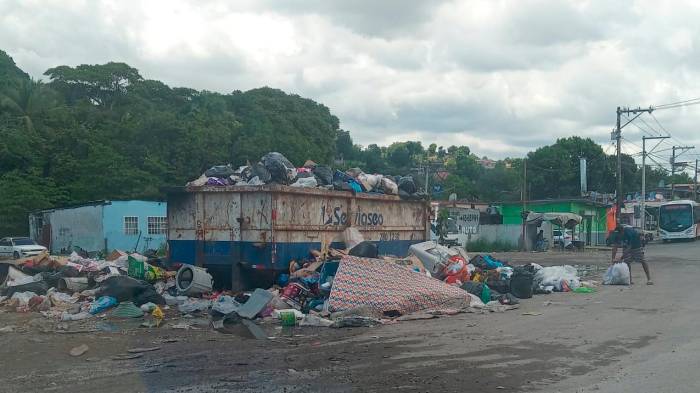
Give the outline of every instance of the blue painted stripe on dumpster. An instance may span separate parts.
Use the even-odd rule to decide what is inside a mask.
[[[319,250],[321,246],[320,242],[276,243],[277,262],[273,267],[272,260],[272,243],[263,244],[252,242],[208,241],[203,246],[205,265],[229,265],[234,263],[234,253],[235,247],[240,247],[240,261],[246,262],[251,265],[261,265],[267,269],[286,270],[290,261],[294,259],[300,260],[310,258],[310,250]],[[195,260],[197,244],[196,240],[169,240],[170,258],[172,262],[195,264]],[[387,255],[406,256],[410,245],[421,242],[421,240],[396,240],[372,242],[378,245],[379,255]],[[331,247],[343,248],[343,243],[333,243]]]

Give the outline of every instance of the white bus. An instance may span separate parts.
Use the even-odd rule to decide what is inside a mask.
[[[676,239],[696,239],[700,234],[700,205],[694,201],[690,200],[678,200],[661,204],[659,208],[659,233],[660,237],[664,242]]]

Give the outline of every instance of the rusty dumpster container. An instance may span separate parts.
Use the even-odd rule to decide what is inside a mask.
[[[290,261],[309,259],[311,250],[320,249],[322,242],[330,243],[332,247],[344,248],[342,232],[349,226],[356,227],[367,240],[377,243],[380,254],[405,256],[410,245],[428,240],[430,231],[428,202],[402,200],[396,196],[378,194],[332,191],[316,188],[297,188],[279,185],[260,186],[192,187],[175,188],[167,190],[168,241],[170,261],[192,264],[205,267],[214,275],[217,286],[238,289],[261,277],[269,279],[279,273],[288,271]]]

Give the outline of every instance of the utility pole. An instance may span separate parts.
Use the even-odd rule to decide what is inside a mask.
[[[617,176],[616,199],[616,223],[620,223],[621,210],[622,204],[622,175],[621,152],[621,130],[630,123],[642,114],[646,112],[650,113],[654,110],[651,106],[647,109],[638,108],[636,109],[623,108],[617,107],[616,114],[616,128],[613,132],[612,136],[616,141],[617,145],[616,149],[617,157]],[[624,125],[621,125],[621,114],[634,114],[635,116],[627,121]]]
[[[681,166],[687,163],[676,163],[676,151],[681,150],[683,151],[677,155],[679,156],[686,151],[694,148],[694,146],[672,146],[671,168],[671,192],[670,199],[674,201],[675,187],[675,182],[674,178],[676,166]]]
[[[425,183],[425,193],[428,195],[430,195],[429,190],[429,171],[430,173],[429,165],[426,164],[425,169],[425,176],[426,174]]]
[[[522,210],[521,214],[522,222],[522,250],[527,252],[529,247],[526,244],[526,237],[527,203],[527,157],[525,157],[523,161],[523,170],[524,168],[523,177],[523,183],[521,195],[522,201]]]
[[[698,200],[697,185],[698,187],[698,164],[699,160],[697,158],[695,161],[694,171],[693,190],[693,200],[697,202]]]
[[[646,149],[646,140],[658,139],[660,140],[670,138],[667,136],[649,137],[643,136],[642,165],[642,170],[641,191],[642,197],[640,207],[642,218],[642,230],[646,230],[646,212],[645,208],[646,192],[646,167],[645,162],[647,154]],[[654,149],[652,147],[652,152]]]
[[[616,178],[617,182],[616,189],[616,208],[615,212],[616,224],[620,223],[621,210],[622,202],[622,181],[621,174],[622,176],[621,153],[621,127],[620,116],[622,112],[620,107],[617,107],[616,115],[617,113],[616,128],[615,136],[616,142],[616,161],[617,165],[616,172]]]

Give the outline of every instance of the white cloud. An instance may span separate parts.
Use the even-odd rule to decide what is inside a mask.
[[[253,0],[200,2],[195,0],[149,1],[72,1],[0,0],[0,49],[6,50],[30,74],[39,78],[46,69],[57,65],[124,61],[139,69],[144,76],[174,85],[225,92],[267,85],[312,98],[328,106],[359,144],[385,144],[410,138],[440,145],[466,144],[477,154],[498,157],[522,155],[529,150],[564,136],[581,135],[607,145],[617,106],[646,106],[700,96],[700,54],[698,46],[700,5],[689,0],[664,2],[647,0],[619,2],[540,0],[486,0],[442,1],[405,0],[369,1],[318,0],[306,1]],[[700,110],[700,106],[655,113],[665,127],[686,144],[700,143],[695,129]],[[629,125],[624,134],[638,145],[642,132]],[[644,115],[650,126],[659,128],[651,117]]]

